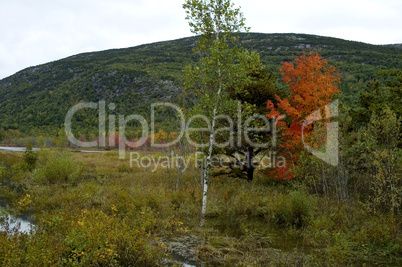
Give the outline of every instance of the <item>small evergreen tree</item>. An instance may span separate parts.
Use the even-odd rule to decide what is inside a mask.
[[[27,165],[29,170],[31,171],[35,168],[37,160],[38,160],[38,153],[35,151],[34,151],[31,143],[29,143],[26,148],[25,152],[24,153],[24,161]]]

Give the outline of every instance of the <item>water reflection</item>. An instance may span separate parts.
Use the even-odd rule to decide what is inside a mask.
[[[33,227],[32,223],[26,218],[20,217],[17,218],[11,215],[8,215],[5,211],[0,208],[0,231],[6,231],[10,233],[17,232],[17,230],[21,233],[30,233]]]
[[[26,151],[26,148],[24,147],[6,147],[0,146],[0,150],[10,151],[15,152],[22,152]],[[36,148],[32,148],[33,151],[37,151],[40,149]]]

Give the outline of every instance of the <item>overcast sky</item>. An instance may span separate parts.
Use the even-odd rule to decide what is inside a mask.
[[[185,19],[185,13],[182,7],[183,0],[0,0],[0,79],[9,76],[22,69],[73,55],[78,53],[134,46],[146,43],[175,39],[192,35]],[[402,0],[279,0],[274,1],[264,0],[234,0],[234,4],[241,7],[246,19],[247,26],[251,27],[251,32],[276,33],[304,33],[328,36],[376,44],[402,43]]]

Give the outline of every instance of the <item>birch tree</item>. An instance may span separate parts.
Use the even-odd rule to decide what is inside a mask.
[[[232,39],[231,34],[242,30],[249,31],[245,26],[245,20],[239,8],[235,8],[233,3],[229,0],[186,0],[183,6],[187,14],[187,19],[192,32],[200,36],[197,46],[195,50],[201,54],[200,67],[196,67],[195,71],[201,71],[203,75],[203,83],[200,89],[202,93],[211,98],[212,105],[210,106],[211,118],[211,124],[209,136],[209,141],[205,164],[203,172],[203,191],[202,208],[200,226],[202,227],[204,223],[207,205],[208,177],[210,171],[215,138],[216,120],[222,93],[225,89],[227,83],[230,79],[230,72],[228,65],[231,60],[231,49],[228,44]]]

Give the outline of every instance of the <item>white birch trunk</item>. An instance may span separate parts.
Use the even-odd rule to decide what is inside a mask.
[[[209,170],[211,166],[213,147],[213,146],[215,139],[215,131],[216,117],[218,101],[220,96],[221,91],[221,87],[219,84],[219,89],[217,95],[217,99],[213,110],[211,130],[210,138],[209,143],[208,154],[206,159],[206,163],[204,169],[204,174],[203,181],[204,183],[203,190],[202,209],[201,214],[200,227],[203,227],[205,220],[206,211],[207,207],[207,202],[208,180],[208,176]],[[219,74],[219,79],[220,77],[220,70],[218,70]]]
[[[208,175],[211,166],[213,147],[215,140],[215,130],[216,118],[217,110],[222,89],[221,73],[219,57],[218,60],[217,69],[218,73],[218,90],[216,96],[216,102],[215,100],[212,116],[212,120],[210,138],[209,143],[208,154],[206,159],[206,163],[204,167],[203,188],[202,210],[201,213],[200,227],[204,227],[207,205],[207,195],[209,178]],[[221,15],[219,12],[215,14],[216,27],[215,29],[216,37],[216,41],[219,42],[220,35],[221,29]]]

